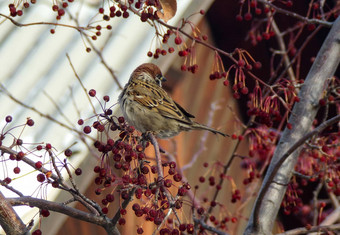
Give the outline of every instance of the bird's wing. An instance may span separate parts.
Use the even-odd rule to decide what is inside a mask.
[[[148,84],[142,83],[144,84],[135,84],[134,88],[130,91],[133,96],[135,101],[144,106],[148,108],[156,111],[165,117],[177,120],[188,124],[193,122],[189,119],[195,117],[189,113],[183,108],[175,102],[172,99],[162,88],[152,84]]]

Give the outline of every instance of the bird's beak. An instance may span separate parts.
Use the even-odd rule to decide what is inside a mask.
[[[160,79],[161,82],[166,82],[168,80],[163,76],[161,76]]]

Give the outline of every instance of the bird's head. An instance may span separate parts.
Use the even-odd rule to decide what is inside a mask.
[[[135,69],[131,75],[131,76],[130,80],[134,81],[139,80],[141,80],[148,83],[152,83],[156,84],[161,87],[162,87],[162,82],[166,81],[166,79],[162,74],[162,73],[157,65],[150,63],[145,63],[143,64],[142,64]]]

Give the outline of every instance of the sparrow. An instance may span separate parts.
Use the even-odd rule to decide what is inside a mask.
[[[128,123],[133,126],[139,131],[143,133],[151,132],[159,139],[170,138],[177,135],[182,131],[197,130],[207,130],[215,134],[219,134],[225,137],[227,135],[210,127],[197,123],[191,119],[195,117],[188,112],[172,99],[162,87],[162,82],[166,82],[166,79],[157,65],[150,63],[144,63],[137,67],[132,73],[128,82],[119,96],[118,100],[124,116]]]

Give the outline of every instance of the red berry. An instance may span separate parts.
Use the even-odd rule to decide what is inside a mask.
[[[126,221],[124,218],[120,218],[118,222],[120,226],[121,225],[125,225]]]
[[[64,15],[65,15],[65,10],[63,9],[59,9],[58,12],[58,16],[60,17]]]
[[[287,8],[288,7],[292,7],[293,3],[291,0],[288,0],[286,3]]]
[[[236,20],[239,21],[243,21],[243,19],[242,14],[241,16],[240,14],[236,16]]]
[[[81,168],[77,168],[75,171],[75,174],[78,176],[82,174],[82,172]]]
[[[42,163],[43,162],[39,161],[35,163],[35,167],[38,169],[40,169],[42,167]]]
[[[66,157],[70,157],[72,154],[72,150],[68,149],[66,149],[64,153]]]
[[[44,182],[46,178],[44,174],[42,173],[41,173],[37,175],[37,181],[42,183],[43,182]]]
[[[6,120],[7,123],[10,123],[12,120],[12,116],[6,116],[5,120]]]
[[[7,176],[4,180],[5,183],[8,184],[12,181],[12,179],[8,177]]]
[[[174,41],[176,42],[174,43],[178,45],[182,43],[182,39],[178,36],[177,36]]]
[[[255,8],[257,5],[257,1],[256,0],[252,0],[250,4],[250,7]]]
[[[38,229],[34,231],[33,230],[32,235],[42,235],[42,233],[40,229]]]
[[[44,217],[48,217],[50,214],[50,212],[46,209],[41,209],[40,214]]]
[[[96,94],[96,90],[92,89],[89,91],[89,95],[92,97],[94,97]]]
[[[238,61],[238,66],[242,68],[243,67],[245,66],[245,61],[241,59]]]
[[[182,175],[178,173],[174,175],[173,178],[176,182],[180,182],[182,179]]]
[[[46,143],[45,148],[47,150],[51,150],[52,149],[52,145],[50,143]]]
[[[83,130],[85,134],[89,134],[91,131],[91,127],[89,126],[85,126]]]
[[[107,207],[103,207],[102,210],[103,214],[107,214],[108,212],[108,208]]]
[[[13,171],[15,174],[19,174],[21,170],[20,169],[19,167],[15,167],[13,170]]]
[[[287,127],[290,131],[292,128],[293,127],[291,123],[287,123]]]
[[[33,126],[34,124],[34,123],[33,119],[29,119],[31,118],[27,119],[26,125],[27,124],[29,126]]]
[[[254,65],[255,70],[256,69],[260,69],[262,66],[261,62],[256,62]]]
[[[244,16],[244,18],[246,21],[250,21],[252,18],[252,14],[248,12],[248,14],[247,12]]]
[[[308,24],[307,28],[310,32],[311,31],[315,30],[316,27],[315,24]]]
[[[123,18],[128,18],[129,16],[129,12],[125,11],[123,13]]]
[[[181,65],[181,71],[186,71],[187,69],[186,65]]]

